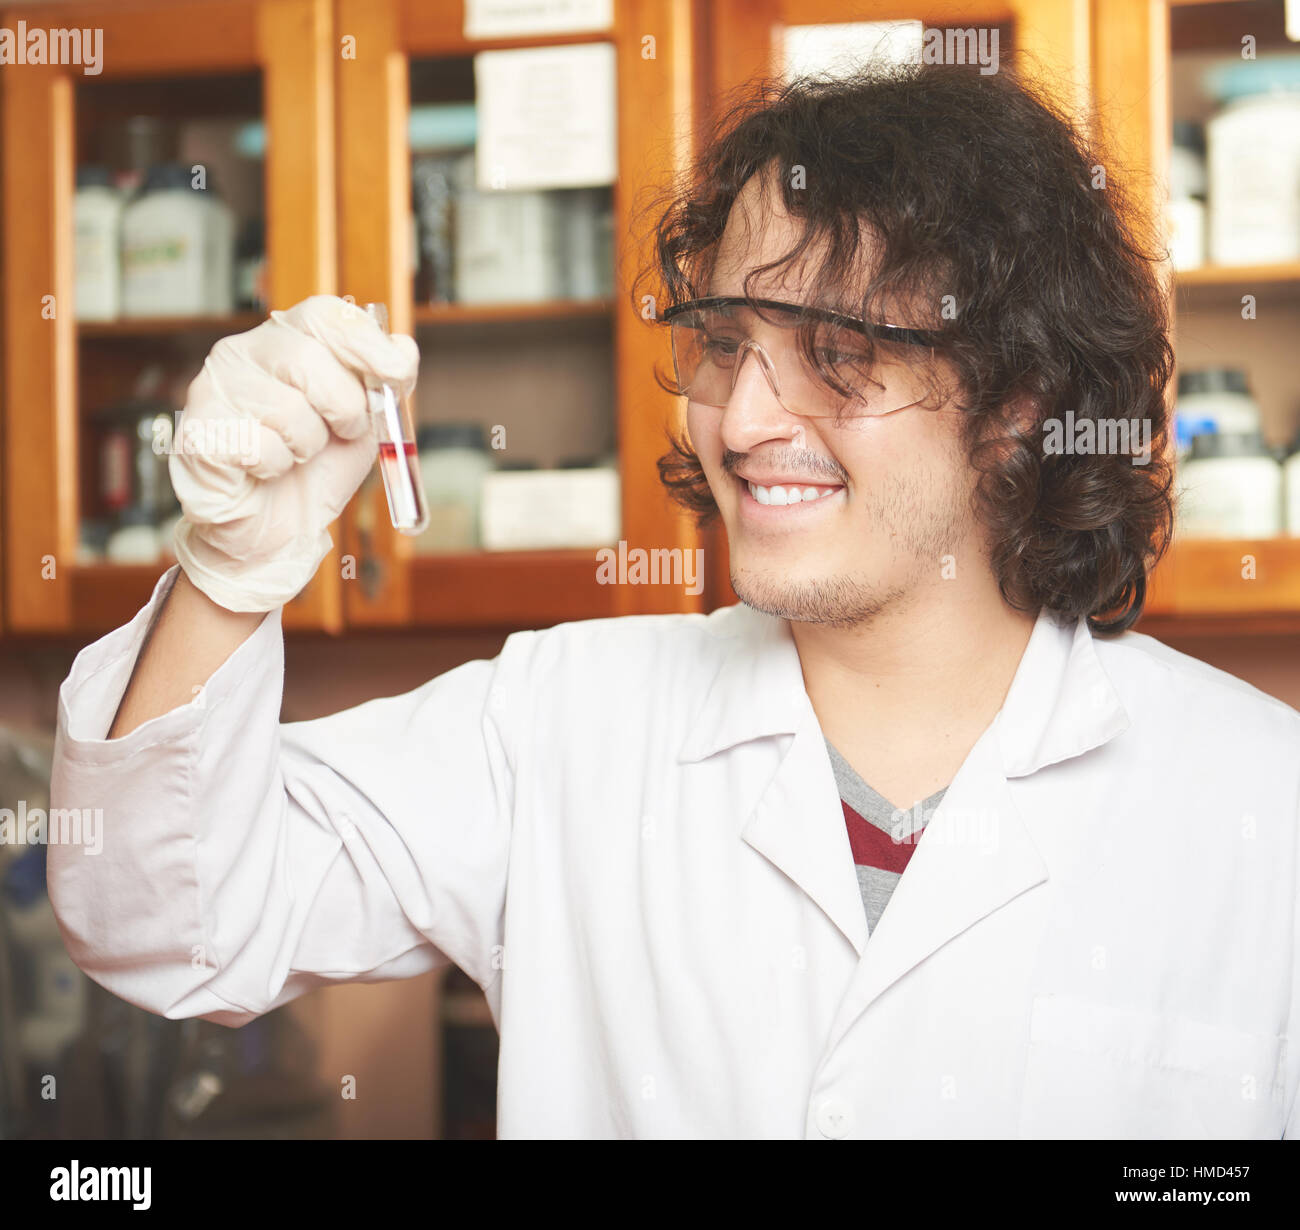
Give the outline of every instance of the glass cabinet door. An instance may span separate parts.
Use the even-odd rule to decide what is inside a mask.
[[[1179,507],[1172,550],[1156,571],[1149,618],[1142,626],[1154,634],[1228,634],[1300,630],[1300,382],[1293,352],[1300,327],[1300,43],[1288,29],[1286,0],[1218,0],[1208,3],[1099,1],[1096,11],[1097,95],[1099,118],[1121,159],[1147,176],[1150,205],[1165,229],[1177,368],[1169,399],[1174,421]]]
[[[179,418],[189,384],[215,340],[253,327],[272,309],[334,287],[333,56],[330,0],[238,0],[198,5],[157,2],[116,6],[42,6],[50,26],[78,30],[99,47],[99,62],[5,66],[4,89],[5,425],[5,625],[13,631],[94,632],[120,625],[138,609],[171,559],[171,529],[179,512],[168,477],[168,454],[187,445]],[[339,564],[334,557],[284,613],[287,626],[338,629],[342,622]]]
[[[467,32],[465,5],[340,0],[337,19],[346,50],[339,66],[341,291],[359,302],[385,301],[394,331],[413,333],[422,348],[419,382],[413,398],[417,456],[429,498],[429,528],[413,538],[393,530],[379,481],[364,486],[347,513],[344,551],[356,572],[343,585],[347,617],[354,624],[409,624],[442,627],[534,627],[572,619],[637,612],[701,609],[706,598],[690,577],[700,564],[696,531],[661,490],[654,459],[666,450],[665,426],[681,408],[653,382],[652,367],[665,361],[663,336],[632,305],[628,286],[640,252],[630,232],[639,192],[661,186],[690,153],[691,82],[679,67],[692,48],[692,9],[662,0],[619,0],[606,27],[540,33],[505,27]],[[666,562],[662,571],[636,574],[627,562],[640,554]]]

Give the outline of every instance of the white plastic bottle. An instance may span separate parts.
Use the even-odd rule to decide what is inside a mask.
[[[1206,175],[1203,132],[1199,125],[1185,121],[1175,121],[1169,168],[1169,198],[1167,210],[1171,264],[1176,271],[1199,268],[1206,262]]]
[[[1193,439],[1190,457],[1179,465],[1178,533],[1183,537],[1262,539],[1276,536],[1282,531],[1283,470],[1257,433],[1236,435],[1200,434]]]
[[[1177,386],[1176,417],[1180,457],[1185,457],[1190,449],[1192,436],[1205,433],[1227,436],[1258,435],[1261,429],[1260,409],[1250,392],[1245,372],[1238,369],[1217,368],[1188,370],[1179,372]]]
[[[158,164],[149,171],[142,194],[126,207],[122,219],[123,313],[129,316],[154,316],[216,314],[232,312],[234,301],[234,225],[229,209],[211,187],[195,188],[190,169],[177,164]]]
[[[539,190],[482,190],[477,189],[475,155],[472,151],[459,159],[455,168],[456,194],[453,210],[455,297],[461,303],[536,302],[559,298],[564,294],[563,212],[559,192]]]
[[[74,203],[75,263],[75,316],[79,321],[103,321],[117,319],[121,306],[120,234],[123,205],[122,195],[113,187],[107,167],[85,164],[77,169],[77,188]]]
[[[1265,264],[1300,259],[1300,107],[1300,91],[1282,90],[1235,99],[1207,123],[1209,187],[1209,254],[1213,263],[1227,265]]]

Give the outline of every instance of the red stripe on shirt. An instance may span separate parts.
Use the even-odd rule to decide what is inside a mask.
[[[843,809],[855,865],[872,867],[902,874],[915,849],[919,833],[909,841],[895,842],[891,836],[866,820],[846,802],[842,801]]]

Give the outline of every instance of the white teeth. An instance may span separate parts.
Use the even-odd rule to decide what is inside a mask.
[[[810,486],[805,487],[776,485],[769,487],[764,487],[748,481],[749,491],[755,500],[762,505],[786,505],[814,501],[834,494],[841,488],[835,487],[821,489]]]

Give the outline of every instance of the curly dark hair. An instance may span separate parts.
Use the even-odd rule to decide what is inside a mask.
[[[1086,619],[1094,632],[1120,632],[1138,621],[1146,595],[1146,574],[1167,548],[1173,521],[1165,391],[1173,370],[1167,299],[1158,267],[1165,254],[1128,178],[1043,90],[1007,67],[988,77],[958,66],[866,67],[850,76],[758,81],[719,119],[690,171],[649,203],[651,262],[636,273],[631,293],[638,304],[653,285],[657,311],[705,294],[731,206],[751,175],[766,175],[802,232],[793,250],[746,275],[744,293],[762,273],[808,260],[805,302],[937,331],[935,351],[958,376],[964,447],[979,476],[975,504],[993,544],[992,563],[1004,600],[1017,609],[1051,608]],[[1131,452],[1050,452],[1043,432],[1067,413],[1099,430],[1107,423],[1149,430],[1149,464],[1135,464]],[[669,429],[670,451],[658,460],[663,485],[705,527],[719,514],[702,467],[687,439]],[[864,262],[863,236],[871,240],[870,268],[853,274]],[[655,370],[661,388],[680,394],[671,378]],[[809,329],[799,346],[815,367]],[[931,380],[934,397],[950,395]],[[794,186],[801,166],[807,188]]]

